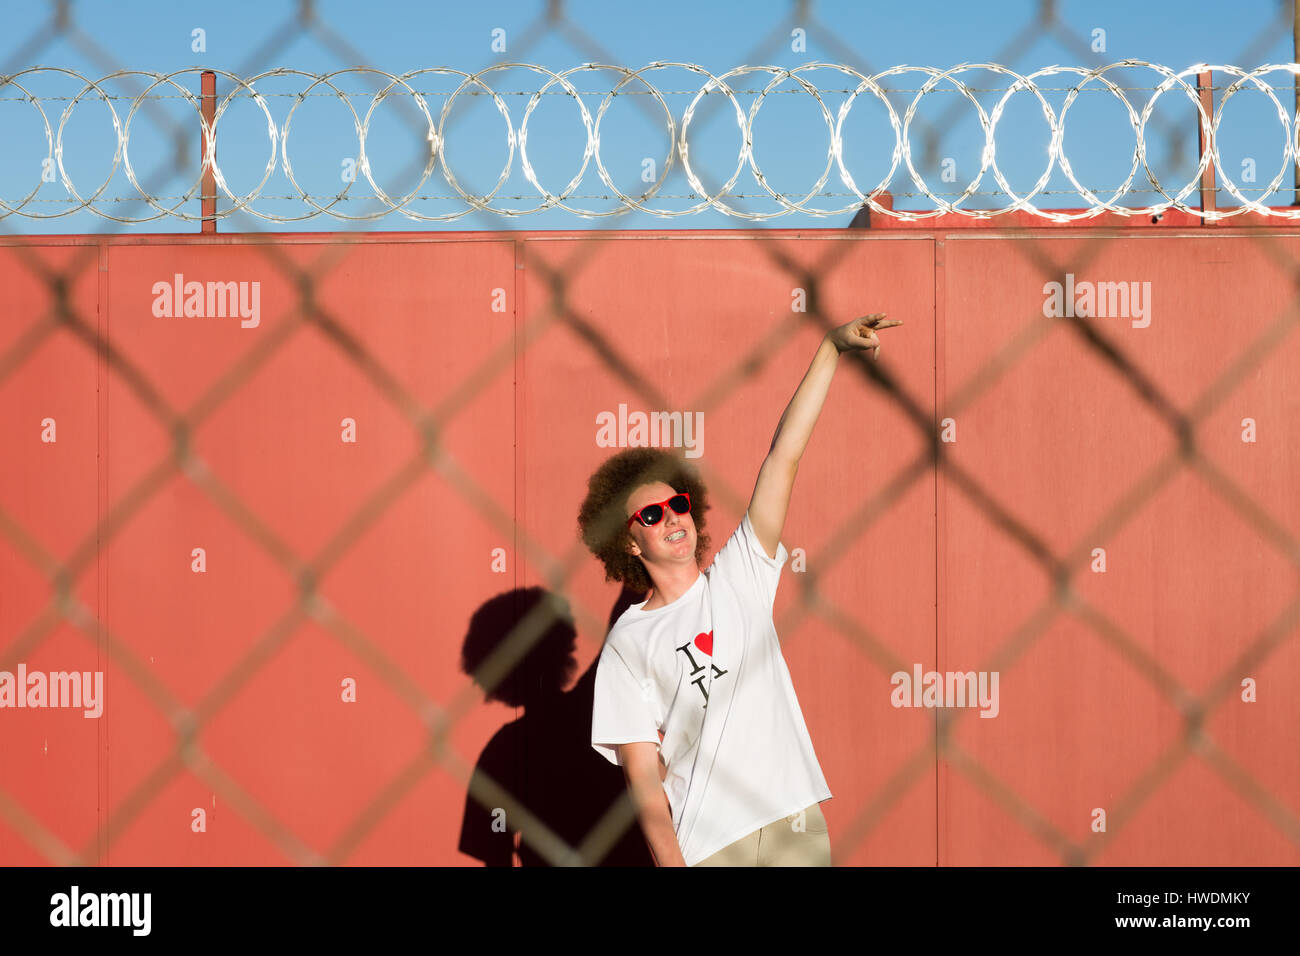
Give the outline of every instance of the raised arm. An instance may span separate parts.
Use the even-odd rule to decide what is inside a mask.
[[[858,318],[826,333],[808,369],[778,423],[770,450],[761,466],[748,509],[750,521],[766,553],[775,559],[785,521],[797,468],[819,416],[836,368],[839,354],[850,349],[873,349],[877,359],[880,342],[875,333],[879,330],[902,324],[902,320],[885,320],[883,312]]]

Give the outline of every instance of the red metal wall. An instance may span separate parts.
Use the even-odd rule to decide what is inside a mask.
[[[1294,311],[1297,239],[1278,230],[907,230],[888,231],[131,237],[7,240],[0,248],[0,670],[103,670],[104,716],[63,709],[0,709],[0,863],[478,863],[462,850],[469,772],[492,751],[529,770],[515,785],[536,806],[606,768],[582,738],[540,769],[521,750],[558,743],[522,733],[527,709],[485,702],[460,660],[472,618],[491,600],[516,588],[549,587],[569,598],[577,629],[570,697],[594,660],[619,596],[577,539],[576,516],[589,473],[615,449],[597,446],[597,416],[620,408],[704,413],[701,466],[713,495],[709,529],[719,546],[738,523],[778,419],[814,353],[822,319],[791,310],[795,287],[835,323],[875,310],[901,318],[873,368],[845,356],[800,470],[783,541],[803,564],[785,569],[774,612],[798,695],[834,798],[824,806],[838,864],[1300,864],[1298,582],[1300,559],[1300,343]],[[892,706],[891,673],[922,669],[999,672],[999,714]],[[179,273],[191,280],[260,282],[260,319],[153,316],[153,286]],[[1150,282],[1150,320],[1045,317],[1045,281]],[[942,429],[944,465],[935,466],[929,436]],[[43,419],[54,419],[58,441],[41,441]],[[340,699],[344,679],[356,680],[356,702]]]

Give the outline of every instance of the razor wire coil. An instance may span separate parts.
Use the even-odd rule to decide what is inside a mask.
[[[718,76],[695,63],[656,61],[636,70],[612,64],[589,63],[558,73],[533,63],[499,63],[474,73],[443,67],[422,68],[398,75],[373,67],[351,67],[322,74],[282,67],[245,78],[221,69],[190,67],[164,74],[123,69],[95,80],[68,68],[37,66],[0,78],[0,99],[30,103],[45,128],[46,158],[70,198],[61,201],[38,198],[44,177],[19,200],[0,199],[0,220],[16,215],[35,220],[60,218],[84,210],[108,220],[131,225],[166,218],[188,221],[225,218],[242,211],[279,225],[327,216],[343,221],[374,221],[395,212],[417,222],[454,222],[476,210],[512,219],[556,209],[590,221],[640,211],[666,220],[713,210],[732,218],[759,223],[797,212],[823,218],[844,216],[866,206],[879,215],[910,222],[947,214],[986,220],[1017,211],[1054,222],[1085,220],[1108,212],[1121,216],[1156,216],[1172,208],[1212,223],[1249,212],[1279,220],[1300,220],[1300,208],[1269,207],[1261,200],[1278,190],[1300,158],[1300,111],[1289,111],[1262,77],[1280,71],[1300,79],[1300,64],[1269,64],[1249,71],[1232,65],[1197,64],[1181,71],[1147,61],[1128,59],[1093,68],[1053,65],[1025,75],[997,63],[963,63],[948,69],[901,65],[868,76],[847,65],[816,62],[792,69],[773,66],[740,66]],[[754,125],[767,95],[803,92],[816,102],[829,133],[825,167],[809,191],[796,199],[773,188],[755,156]],[[972,106],[984,136],[978,171],[959,193],[932,189],[915,166],[910,133],[925,97],[948,83]],[[131,126],[146,100],[183,99],[195,108],[205,147],[193,185],[183,193],[155,194],[140,181],[130,157]],[[1133,156],[1127,178],[1104,199],[1079,181],[1064,148],[1066,114],[1087,84],[1094,83],[1120,101],[1134,135]],[[296,179],[289,146],[293,114],[308,97],[340,98],[351,114],[357,138],[357,175],[334,196],[312,196]],[[637,197],[618,188],[600,153],[601,125],[615,96],[648,95],[663,109],[669,145],[656,181]],[[1249,87],[1270,98],[1284,133],[1280,165],[1268,186],[1243,190],[1223,170],[1219,132],[1226,104],[1237,93]],[[447,121],[458,96],[490,96],[505,124],[506,161],[493,188],[479,195],[463,188],[447,158]],[[369,159],[371,122],[379,105],[390,96],[408,97],[420,111],[430,148],[418,181],[405,195],[391,195],[375,180]],[[560,193],[548,190],[528,157],[528,124],[543,96],[572,98],[586,133],[581,167]],[[1147,127],[1158,100],[1176,88],[1195,106],[1204,146],[1193,177],[1179,187],[1162,183],[1148,160]],[[1032,187],[1020,196],[997,165],[996,129],[1015,93],[1033,95],[1051,132],[1045,167]],[[265,116],[269,149],[261,180],[242,196],[232,189],[217,159],[219,122],[236,98],[250,98]],[[65,131],[78,104],[97,97],[108,108],[116,138],[112,167],[101,185],[86,193],[74,183],[65,165]],[[733,173],[712,192],[703,183],[686,136],[701,100],[710,92],[725,96],[732,108],[742,140]],[[866,93],[884,107],[894,136],[888,172],[868,189],[859,188],[845,155],[844,126],[855,102]],[[279,165],[306,211],[286,216],[254,208],[256,200],[284,198],[261,195]],[[222,77],[234,87],[216,102],[211,123],[204,115],[202,99],[176,79],[206,71]],[[1219,187],[1241,203],[1230,209],[1205,209],[1186,203],[1212,165]],[[681,210],[652,205],[663,187],[678,162],[697,202]],[[571,76],[608,70],[622,76],[593,112]],[[901,194],[923,199],[932,208],[897,210],[878,202],[902,164],[914,189]],[[1058,168],[1085,206],[1074,211],[1044,210],[1033,199],[1061,192],[1046,187]],[[576,192],[593,160],[601,181],[618,205],[611,209],[583,208],[573,200],[598,197]],[[524,68],[546,77],[534,90],[495,91],[487,80],[495,71]],[[520,169],[540,201],[530,206],[503,206],[493,202],[525,196],[497,196],[512,174],[517,149]],[[385,82],[362,115],[339,83],[365,74]],[[703,79],[695,91],[659,90],[645,75],[671,68],[686,70]],[[1231,77],[1212,112],[1206,109],[1192,77],[1207,70]],[[31,89],[37,79],[62,73],[85,84],[75,96],[38,96]],[[418,83],[433,76],[460,78],[436,117]],[[183,209],[199,195],[208,174],[227,204],[208,216]],[[1162,77],[1154,88],[1121,86],[1106,75],[1119,68],[1148,69]],[[817,69],[838,71],[856,82],[855,87],[817,87],[801,74]],[[427,198],[460,199],[465,208],[435,215],[410,208],[413,201]],[[1006,90],[968,85],[959,77],[971,71],[993,72],[1011,81]],[[135,96],[110,95],[103,84],[129,77],[143,78],[150,84]],[[1146,206],[1122,206],[1141,174],[1159,200]],[[104,203],[142,200],[155,212],[130,218],[102,208]],[[305,87],[296,93],[258,91],[261,80],[300,77]],[[769,212],[747,211],[725,201],[755,197],[770,198],[781,207]],[[1003,195],[1011,201],[997,209],[968,209],[962,204],[975,195]],[[102,195],[122,167],[136,195],[121,198]],[[733,89],[732,83],[764,72],[773,76],[764,88]],[[354,214],[337,207],[357,198],[380,203],[378,210]],[[437,168],[451,193],[432,197],[423,190]],[[268,101],[272,96],[294,100],[281,124],[276,122]],[[530,97],[517,127],[503,96]],[[675,116],[664,95],[694,95],[681,116]],[[835,209],[810,206],[812,199],[828,196],[853,197]],[[763,193],[735,192],[747,167]],[[921,85],[887,89],[881,81],[922,77]],[[822,96],[843,91],[849,94],[834,114]],[[901,92],[915,93],[902,115],[889,96]],[[977,100],[978,92],[1002,92],[991,111]],[[373,191],[369,197],[349,194],[362,177]],[[1066,92],[1058,113],[1043,94]],[[1039,85],[1043,79],[1076,77],[1072,85]],[[834,172],[848,192],[824,190]],[[1125,94],[1136,89],[1151,94],[1138,106]],[[45,104],[65,103],[56,125]],[[64,202],[65,208],[43,213],[35,205]],[[747,111],[736,96],[756,93]],[[990,173],[999,190],[979,189]],[[113,102],[130,100],[124,116]],[[9,184],[0,183],[0,197],[12,194]],[[789,79],[796,89],[775,89]]]

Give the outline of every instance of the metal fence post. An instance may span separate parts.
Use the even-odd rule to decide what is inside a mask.
[[[205,125],[201,134],[201,164],[207,155],[209,132],[212,128],[215,114],[215,72],[205,70],[201,75],[201,104],[202,114]],[[203,169],[201,189],[201,233],[216,233],[216,212],[215,177],[212,166]],[[215,162],[215,142],[212,155]]]

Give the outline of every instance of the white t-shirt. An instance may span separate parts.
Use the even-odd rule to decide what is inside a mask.
[[[684,595],[666,606],[646,611],[643,604],[630,606],[612,627],[601,653],[595,678],[592,747],[618,765],[617,744],[644,741],[658,743],[668,772],[664,783],[682,856],[689,867],[754,831],[832,796],[815,755],[773,624],[772,609],[781,571],[789,552],[779,543],[775,561],[765,553],[747,514],[733,534]]]

